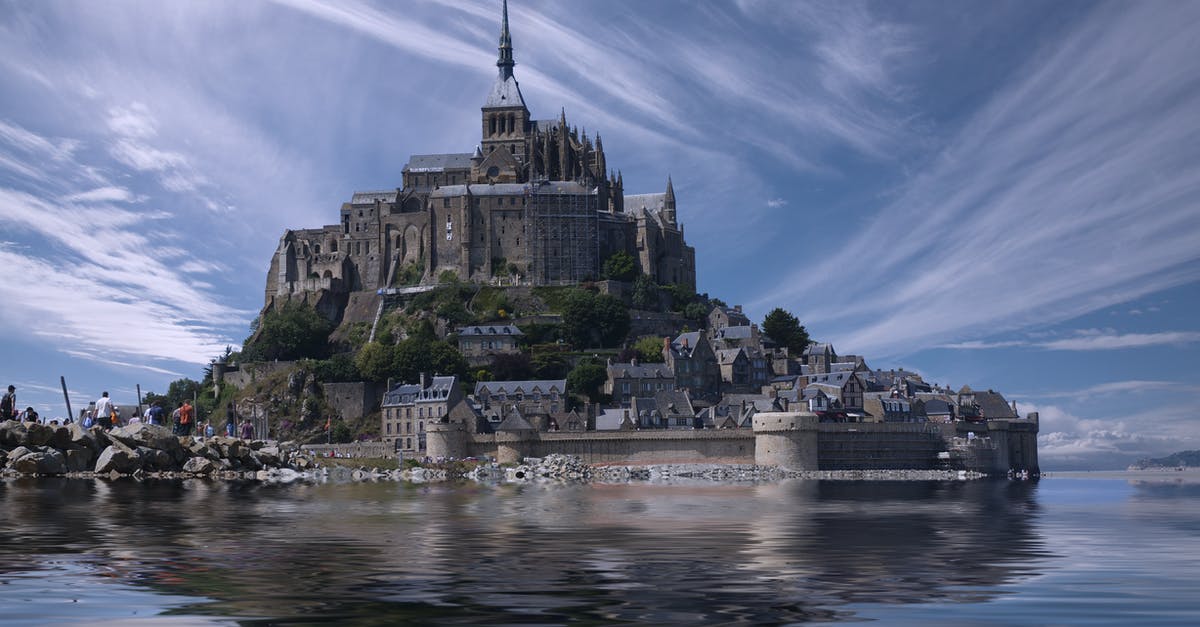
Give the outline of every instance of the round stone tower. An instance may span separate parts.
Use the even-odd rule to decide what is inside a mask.
[[[761,466],[776,466],[790,470],[818,470],[818,417],[810,412],[767,412],[756,414],[753,418],[753,431],[755,435],[755,464]]]
[[[470,456],[466,429],[464,423],[452,422],[438,422],[427,425],[426,432],[426,450],[429,457],[436,459],[440,457],[447,458],[464,458]]]

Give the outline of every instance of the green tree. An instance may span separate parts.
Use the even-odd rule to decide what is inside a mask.
[[[393,373],[395,357],[395,346],[372,341],[366,345],[359,351],[354,360],[354,364],[357,370],[366,381],[377,382],[385,381]]]
[[[657,311],[660,307],[659,302],[659,291],[658,287],[652,279],[645,275],[640,275],[634,280],[632,297],[631,299],[632,307],[636,309]]]
[[[241,355],[245,361],[294,360],[308,358],[321,359],[328,353],[328,338],[334,326],[312,308],[298,303],[287,303],[283,307],[270,310],[263,315],[256,333],[248,339]]]
[[[571,393],[586,396],[591,402],[599,402],[601,394],[601,387],[607,379],[607,370],[605,366],[593,358],[587,358],[580,361],[578,365],[567,374],[567,390]]]
[[[631,321],[628,311],[623,303],[616,297],[605,294],[596,296],[594,318],[601,346],[607,348],[616,347],[624,341],[631,327]]]
[[[614,253],[605,260],[602,267],[602,274],[603,278],[619,281],[632,281],[639,273],[635,259],[626,251],[621,250]]]
[[[777,343],[788,348],[790,354],[798,354],[806,348],[811,341],[805,328],[794,315],[781,308],[775,308],[767,314],[762,323],[762,329],[764,333]]]
[[[536,379],[549,380],[564,379],[570,371],[570,367],[558,345],[540,345],[533,347],[531,363]]]
[[[635,343],[633,347],[640,361],[644,363],[660,363],[664,361],[663,348],[663,339],[655,336],[646,336],[641,338]]]
[[[348,353],[342,353],[325,360],[321,360],[314,363],[313,371],[317,379],[322,382],[354,382],[364,380],[356,365],[356,357]]]

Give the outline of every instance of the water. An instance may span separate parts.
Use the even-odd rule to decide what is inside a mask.
[[[268,485],[244,482],[24,479],[0,482],[0,624],[475,624],[498,625],[607,624],[790,624],[816,622],[969,625],[1046,624],[1196,624],[1200,618],[1200,483],[1061,476],[1035,482],[795,482],[755,485],[680,484],[483,486],[382,483]]]

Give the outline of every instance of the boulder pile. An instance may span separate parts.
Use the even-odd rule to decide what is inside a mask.
[[[279,444],[214,436],[206,440],[177,436],[162,426],[139,423],[106,431],[96,427],[86,429],[78,424],[50,425],[9,420],[0,422],[0,468],[4,474],[39,475],[129,475],[150,474],[191,476],[227,473],[253,473],[276,470],[305,471],[315,466],[312,458],[302,453],[297,445],[289,443]]]

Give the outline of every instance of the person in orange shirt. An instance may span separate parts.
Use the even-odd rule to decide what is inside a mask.
[[[176,426],[176,434],[182,436],[186,436],[190,435],[194,420],[194,409],[185,399],[181,404],[178,411],[178,422]]]

